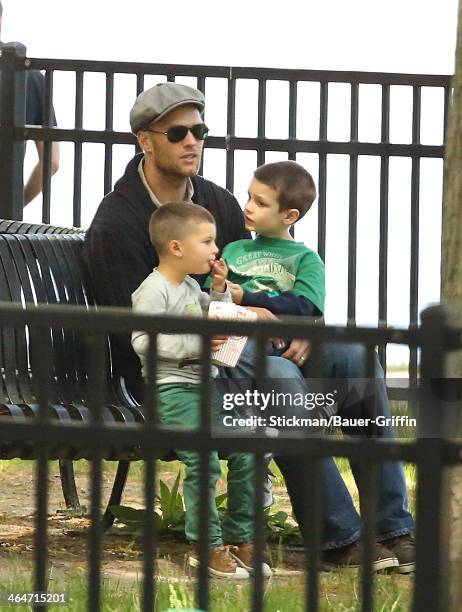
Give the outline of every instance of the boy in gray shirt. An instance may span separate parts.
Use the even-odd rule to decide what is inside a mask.
[[[152,215],[149,228],[151,240],[159,256],[159,264],[132,295],[133,310],[140,313],[201,316],[206,313],[211,300],[231,301],[231,296],[226,287],[226,269],[223,260],[215,260],[218,250],[215,241],[216,231],[214,219],[206,209],[196,204],[181,202],[161,205]],[[210,457],[209,506],[210,519],[209,530],[209,574],[224,578],[247,578],[253,567],[253,476],[254,460],[252,454],[232,453],[228,458],[228,509],[221,528],[215,502],[216,483],[221,474],[218,452],[212,452]],[[161,424],[192,429],[198,428],[200,420],[200,366],[181,363],[200,356],[201,347],[198,335],[182,334],[157,334],[157,359],[158,411]],[[185,535],[193,544],[198,541],[199,481],[199,455],[196,451],[176,450],[177,454],[186,467],[184,490],[186,517]],[[142,363],[143,376],[146,376],[149,335],[136,330],[132,335],[132,344]],[[188,274],[202,274],[212,271],[213,277],[210,296],[200,290],[199,284]],[[199,564],[195,550],[188,559],[191,566]],[[269,566],[264,564],[262,570],[264,575],[272,575]]]

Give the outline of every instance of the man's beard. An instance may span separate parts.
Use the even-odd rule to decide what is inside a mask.
[[[190,171],[185,172],[181,171],[180,167],[176,166],[173,164],[163,164],[161,160],[157,165],[160,172],[165,176],[169,176],[177,179],[182,178],[180,179],[190,178],[198,174],[200,166],[200,157],[196,163],[194,167],[192,167]]]

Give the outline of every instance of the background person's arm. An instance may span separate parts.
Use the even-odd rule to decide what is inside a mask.
[[[43,141],[34,141],[36,146],[38,156],[38,160],[29,177],[24,187],[24,206],[31,202],[34,198],[42,192],[43,178],[43,173],[45,149]],[[60,151],[59,143],[56,142],[52,143],[51,158],[51,175],[53,176],[57,171],[59,167]]]

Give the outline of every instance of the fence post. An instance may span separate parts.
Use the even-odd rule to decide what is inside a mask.
[[[23,170],[25,141],[17,139],[16,128],[25,126],[26,94],[26,80],[25,67],[26,47],[20,43],[14,42],[2,46],[0,62],[1,74],[0,103],[1,107],[0,128],[0,218],[18,220],[22,220],[23,210]]]
[[[432,610],[432,612],[441,612],[449,610],[449,483],[447,466],[445,462],[445,449],[452,412],[444,399],[444,395],[438,391],[438,381],[443,382],[445,375],[445,363],[447,351],[447,334],[450,319],[447,307],[439,305],[430,307],[421,312],[422,334],[419,395],[418,432],[418,483],[416,509],[416,576],[413,606],[413,611]]]

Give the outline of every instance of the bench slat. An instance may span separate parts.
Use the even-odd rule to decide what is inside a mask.
[[[0,234],[0,299],[20,303],[70,304],[93,308],[95,303],[92,293],[84,279],[81,261],[84,234],[59,234],[42,232],[35,234]],[[53,361],[50,365],[50,398],[53,418],[63,421],[84,424],[91,421],[91,412],[87,405],[87,349],[84,335],[77,331],[54,327],[50,331],[50,337]],[[0,358],[2,369],[0,418],[23,419],[37,418],[38,409],[34,377],[35,366],[41,355],[34,331],[18,328],[14,330],[2,325]],[[125,385],[108,369],[106,400],[103,410],[103,419],[106,424],[125,426],[135,426],[144,422],[142,409],[123,390]],[[0,455],[33,457],[35,452],[30,446],[9,443],[0,447]],[[64,458],[67,450],[72,457],[85,455],[85,449],[54,449],[57,458]],[[138,449],[126,449],[123,457],[139,455]],[[110,342],[107,338],[107,358],[109,363]],[[115,452],[111,458],[117,458]]]

